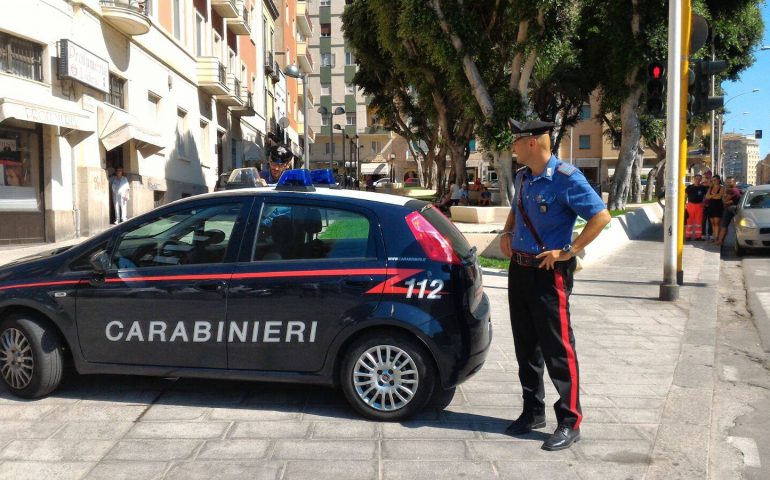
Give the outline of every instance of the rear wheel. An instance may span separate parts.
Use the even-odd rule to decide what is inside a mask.
[[[406,335],[393,332],[367,335],[359,339],[348,349],[340,373],[340,381],[346,398],[353,408],[365,417],[376,420],[398,421],[406,418],[421,410],[429,401],[434,390],[435,378],[435,368],[427,350],[415,340]]]
[[[43,396],[56,389],[61,381],[63,366],[63,353],[59,334],[51,327],[39,319],[22,314],[9,316],[0,323],[0,376],[13,394],[26,398],[35,398]]]

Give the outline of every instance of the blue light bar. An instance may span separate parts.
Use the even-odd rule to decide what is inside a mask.
[[[312,180],[313,185],[331,186],[336,185],[336,181],[333,173],[331,169],[317,169],[315,170],[311,170],[310,173]]]
[[[281,176],[275,188],[276,190],[299,191],[315,191],[310,171],[303,169],[286,170]]]

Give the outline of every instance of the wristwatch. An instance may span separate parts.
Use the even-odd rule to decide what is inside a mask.
[[[573,247],[571,243],[567,243],[569,244],[565,244],[562,248],[562,252],[573,254]]]

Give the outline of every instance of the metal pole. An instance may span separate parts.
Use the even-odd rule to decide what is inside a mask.
[[[342,159],[343,167],[342,172],[343,170],[343,175],[346,175],[345,160],[345,133],[343,129],[341,133],[343,141],[341,147],[342,145]],[[346,185],[346,178],[343,182],[343,185]]]
[[[667,154],[665,198],[664,237],[664,276],[659,293],[659,299],[670,301],[678,299],[679,295],[679,287],[676,281],[676,265],[677,245],[675,229],[679,222],[677,205],[678,193],[678,166],[680,145],[678,139],[680,128],[680,102],[681,70],[680,53],[682,49],[682,33],[680,28],[682,17],[682,3],[689,0],[675,0],[669,2],[668,60],[667,131]]]
[[[333,171],[334,154],[335,150],[334,135],[333,114],[329,114],[329,122],[331,133],[331,150],[329,164],[329,169]]]
[[[678,185],[678,219],[684,219],[685,209],[684,181],[687,173],[687,157],[688,153],[687,134],[687,118],[686,114],[688,101],[689,55],[691,20],[691,0],[682,0],[682,13],[681,63],[682,67],[681,74],[680,113],[679,134],[678,139],[681,145],[679,153],[680,157]],[[680,220],[677,225],[678,230],[677,245],[677,285],[683,285],[683,250],[684,228],[683,222]]]
[[[301,77],[303,88],[303,133],[304,137],[303,144],[304,164],[304,168],[310,170],[310,154],[308,134],[307,100],[308,93],[306,79],[306,75],[302,75]]]
[[[711,127],[710,150],[711,157],[712,163],[711,168],[714,174],[719,173],[719,160],[718,156],[715,156],[715,120],[716,114],[715,110],[711,110]],[[711,76],[711,81],[710,94],[711,96],[715,95],[715,76]],[[715,48],[713,39],[712,38],[711,51],[712,57],[712,61],[715,60]]]

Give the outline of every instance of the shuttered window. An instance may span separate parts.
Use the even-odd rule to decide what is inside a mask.
[[[14,75],[38,81],[43,81],[42,60],[42,55],[43,49],[40,45],[5,34],[0,34],[0,71]]]

